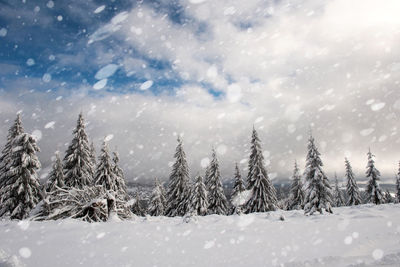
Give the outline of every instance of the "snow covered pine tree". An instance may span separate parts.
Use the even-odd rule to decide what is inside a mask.
[[[344,206],[345,203],[343,197],[342,192],[340,190],[336,173],[335,174],[335,185],[333,197],[333,202],[335,207],[339,207]]]
[[[96,170],[94,177],[94,181],[95,185],[99,185],[103,186],[105,190],[115,192],[118,190],[116,184],[116,177],[113,170],[113,165],[112,160],[109,154],[109,150],[106,141],[104,141],[101,149]]]
[[[114,210],[110,211],[119,217],[124,219],[129,218],[132,216],[130,209],[126,204],[127,199],[127,195],[124,187],[125,185],[123,178],[122,170],[120,170],[118,166],[116,169],[114,163],[109,154],[109,149],[106,141],[104,141],[101,150],[98,160],[98,163],[94,177],[95,185],[100,186],[105,190],[107,199],[108,209],[116,209]],[[116,170],[119,173],[115,173]]]
[[[295,160],[293,173],[292,177],[292,181],[291,185],[290,192],[287,209],[290,210],[294,210],[303,209],[304,196],[303,185],[301,178],[300,171],[298,167],[297,163]]]
[[[304,174],[305,180],[305,201],[304,206],[305,214],[309,214],[311,215],[315,212],[319,212],[322,214],[324,209],[327,212],[332,213],[332,200],[331,187],[329,183],[328,179],[322,169],[323,164],[320,158],[320,154],[315,146],[314,139],[311,133],[310,134],[308,145],[308,149]]]
[[[369,148],[369,152],[367,153],[368,157],[368,163],[367,167],[366,176],[368,179],[367,187],[366,190],[368,194],[368,201],[373,203],[377,205],[382,204],[384,200],[382,192],[378,183],[380,179],[380,173],[378,169],[376,169],[374,160],[373,157],[374,157]]]
[[[65,186],[64,181],[63,168],[61,160],[59,154],[58,150],[55,154],[56,159],[55,160],[53,164],[52,169],[49,175],[49,177],[46,183],[45,187],[45,191],[48,193],[57,190],[57,187],[62,188]]]
[[[198,175],[195,181],[195,183],[192,191],[190,208],[193,215],[205,216],[208,212],[208,205],[209,207],[206,187],[203,181],[202,175]]]
[[[361,203],[361,198],[358,186],[356,182],[355,176],[352,170],[351,164],[347,158],[345,158],[345,176],[347,180],[346,192],[348,197],[347,205],[349,206],[362,204]]]
[[[168,205],[167,203],[166,215],[171,217],[176,216],[183,216],[189,212],[190,204],[189,172],[188,166],[185,153],[183,149],[183,145],[180,137],[177,138],[178,143],[174,157],[175,161],[172,171],[169,178],[169,182],[167,191]]]
[[[243,193],[246,189],[244,182],[240,173],[240,171],[237,163],[235,164],[234,185],[233,190],[231,194],[231,202],[233,207],[231,213],[234,214],[241,214],[243,211],[243,207],[245,200],[243,194]]]
[[[33,136],[23,132],[13,138],[10,149],[9,160],[6,167],[7,171],[4,176],[4,180],[3,185],[0,191],[1,200],[0,213],[0,217],[8,217],[12,219],[24,219],[28,217],[29,213],[43,197],[41,193],[36,171],[41,167],[38,157],[36,156],[36,152],[40,151]],[[20,122],[20,118],[17,118],[19,126],[19,131],[23,131],[22,126]]]
[[[142,207],[140,202],[141,202],[140,194],[137,191],[134,201],[135,199],[134,203],[131,208],[133,213],[138,216],[144,216],[145,214],[145,212]]]
[[[209,170],[207,179],[208,183],[206,186],[208,193],[208,213],[211,214],[226,215],[228,210],[228,204],[222,185],[218,159],[217,159],[215,150],[212,148],[212,159],[209,166]]]
[[[8,172],[10,167],[12,143],[15,137],[23,133],[24,131],[22,124],[21,118],[20,114],[17,114],[17,116],[13,124],[10,128],[8,132],[7,141],[3,150],[2,151],[0,158],[0,191],[3,186],[7,178],[6,176]],[[1,194],[0,196],[0,204],[1,202]]]
[[[126,200],[126,201],[130,199],[129,195],[128,194],[126,185],[125,181],[125,177],[122,169],[120,168],[119,163],[119,156],[117,152],[113,152],[113,172],[116,177],[116,186],[118,194],[124,199]]]
[[[150,200],[149,206],[147,212],[149,215],[154,216],[163,216],[165,212],[165,206],[166,200],[163,191],[161,183],[156,178],[155,183]]]
[[[246,213],[257,212],[263,212],[276,210],[277,206],[277,202],[276,191],[274,187],[269,179],[267,171],[264,162],[264,158],[261,147],[260,140],[256,131],[253,126],[253,129],[251,143],[251,150],[249,162],[248,174],[247,179],[248,185],[248,189],[251,190],[250,197],[248,201],[244,205]]]
[[[69,146],[66,151],[64,159],[64,169],[65,185],[69,187],[83,188],[85,186],[89,186],[93,184],[93,171],[94,167],[92,164],[92,157],[87,135],[85,131],[84,119],[82,113],[80,113],[77,121],[77,125],[73,132],[73,138]]]

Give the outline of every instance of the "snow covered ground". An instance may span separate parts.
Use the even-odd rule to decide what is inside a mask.
[[[150,217],[121,222],[95,223],[91,224],[72,220],[41,222],[19,221],[0,221],[0,266],[165,266],[334,266],[400,266],[400,204],[387,204],[377,206],[369,205],[335,208],[333,215],[304,216],[302,211],[282,211],[236,216],[212,216],[193,218],[187,223],[181,218]],[[285,220],[280,220],[282,214]]]

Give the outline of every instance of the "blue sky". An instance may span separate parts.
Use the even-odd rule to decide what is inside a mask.
[[[17,112],[22,112],[25,129],[38,137],[44,178],[56,150],[64,152],[79,112],[83,112],[87,121],[89,135],[98,147],[105,136],[110,140],[110,146],[120,151],[122,163],[129,179],[164,179],[168,177],[177,135],[183,135],[192,174],[202,173],[214,146],[220,159],[223,176],[227,179],[233,175],[234,162],[239,162],[242,172],[246,172],[249,140],[253,124],[260,133],[267,165],[272,178],[285,178],[290,176],[295,158],[303,166],[308,130],[312,126],[327,172],[331,175],[336,171],[340,176],[344,171],[344,157],[348,156],[360,178],[364,175],[368,146],[376,154],[378,167],[390,179],[396,173],[400,140],[397,123],[400,109],[400,52],[398,48],[400,33],[399,2],[394,0],[387,0],[383,6],[378,0],[331,0],[327,1],[307,0],[266,1],[262,0],[236,1],[179,0],[173,1],[26,1],[0,1],[0,121],[4,122],[0,129],[0,138],[4,140],[11,120]]]

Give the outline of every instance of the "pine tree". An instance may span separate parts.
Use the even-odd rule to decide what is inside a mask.
[[[208,205],[209,207],[208,201],[207,190],[202,177],[201,175],[198,175],[195,181],[195,182],[191,195],[191,205],[190,205],[192,213],[196,215],[203,216],[207,215],[208,211]]]
[[[132,211],[135,215],[140,216],[144,216],[145,214],[145,213],[142,207],[140,201],[141,203],[141,199],[140,196],[138,192],[136,192],[135,201],[133,205],[132,206]]]
[[[383,203],[383,195],[379,185],[378,182],[380,179],[380,173],[378,169],[376,169],[374,159],[373,160],[374,155],[372,154],[370,150],[367,154],[368,156],[368,163],[367,167],[366,176],[368,179],[367,190],[366,190],[368,194],[368,201],[373,203],[377,205]]]
[[[399,168],[398,173],[396,179],[396,202],[399,203],[400,203],[400,161],[399,163]]]
[[[49,193],[57,189],[57,187],[62,188],[65,186],[64,181],[63,167],[62,164],[59,154],[58,150],[55,154],[56,155],[56,159],[54,163],[53,162],[52,170],[49,175],[45,188],[45,191]]]
[[[335,174],[335,185],[334,192],[333,196],[334,204],[335,207],[339,207],[344,206],[344,202],[345,203],[343,198],[342,193],[340,190],[338,181],[336,173]]]
[[[78,118],[77,125],[73,132],[73,138],[65,154],[64,161],[64,170],[65,182],[66,186],[71,187],[83,188],[85,186],[89,186],[93,184],[93,172],[92,157],[90,152],[90,148],[87,135],[85,131],[84,119],[82,113],[80,113]]]
[[[152,216],[163,216],[165,212],[165,205],[166,201],[165,196],[163,192],[162,186],[158,180],[157,178],[155,181],[154,189],[153,189],[147,213]]]
[[[243,193],[246,189],[244,182],[240,173],[240,171],[237,163],[235,164],[234,185],[233,190],[231,194],[231,202],[233,206],[232,214],[239,214],[243,212],[243,206],[245,199],[244,201]]]
[[[393,203],[394,201],[394,200],[390,193],[388,189],[385,191],[384,198],[384,203]]]
[[[361,198],[358,186],[356,182],[355,176],[352,170],[352,168],[348,159],[346,157],[345,159],[345,167],[346,171],[345,176],[347,180],[346,192],[348,197],[347,205],[349,206],[362,204],[361,203]]]
[[[96,152],[95,147],[93,141],[92,141],[90,145],[90,155],[92,163],[92,166],[95,168],[97,166],[96,157]],[[93,168],[92,172],[94,173],[95,171]]]
[[[303,209],[304,197],[303,184],[301,180],[300,170],[299,169],[296,161],[295,161],[293,173],[292,177],[292,181],[291,185],[289,198],[288,203],[288,207],[287,205],[288,210]]]
[[[104,186],[105,190],[110,191],[117,192],[116,179],[116,177],[113,170],[113,163],[109,154],[109,149],[107,144],[104,140],[101,150],[98,161],[98,163],[94,177],[94,181],[95,185],[99,185]]]
[[[126,200],[127,198],[128,200],[129,196],[127,192],[127,189],[125,181],[125,177],[122,169],[120,168],[119,163],[119,156],[117,152],[113,152],[113,172],[116,177],[116,187],[119,194],[123,195]]]
[[[251,152],[249,162],[249,168],[247,180],[248,180],[248,188],[252,191],[249,199],[244,206],[246,210],[246,213],[257,212],[264,212],[276,210],[278,202],[276,195],[276,191],[272,183],[269,178],[265,165],[261,147],[260,140],[257,133],[255,129],[253,128],[252,138],[251,143]]]
[[[175,157],[175,162],[171,173],[169,178],[169,182],[167,192],[168,204],[166,212],[166,215],[171,217],[176,216],[183,216],[189,212],[190,204],[189,172],[189,171],[185,153],[183,149],[183,145],[181,140],[178,136],[178,143],[174,157]]]
[[[262,150],[261,146],[261,142],[255,129],[253,125],[253,128],[251,140],[251,145],[250,150],[251,150],[249,158],[248,166],[247,185],[247,189],[249,190],[253,188],[255,176],[253,175],[253,171],[255,164],[256,157],[261,150]]]
[[[331,187],[327,177],[322,169],[323,164],[320,158],[320,154],[315,146],[314,139],[311,133],[310,134],[308,146],[308,151],[306,159],[306,164],[304,173],[305,181],[305,198],[304,207],[305,213],[311,215],[315,212],[323,213],[323,209],[327,212],[332,213],[332,200]]]
[[[24,131],[22,124],[21,118],[20,114],[17,114],[17,116],[15,120],[13,125],[10,128],[8,132],[7,141],[3,150],[2,151],[0,158],[0,189],[2,188],[7,179],[7,174],[9,170],[11,158],[11,153],[12,143],[15,137],[23,133]]]
[[[228,204],[222,185],[220,172],[219,167],[218,159],[217,159],[215,150],[212,148],[212,159],[210,163],[208,177],[209,184],[207,185],[208,191],[208,214],[214,214],[225,215],[227,214]]]
[[[29,213],[37,204],[42,199],[42,195],[36,171],[41,167],[38,157],[36,156],[36,152],[40,151],[35,139],[29,134],[25,133],[21,133],[13,139],[11,149],[9,168],[8,172],[6,174],[7,178],[4,183],[0,191],[1,200],[0,217],[9,217],[12,219],[24,219],[28,217]]]

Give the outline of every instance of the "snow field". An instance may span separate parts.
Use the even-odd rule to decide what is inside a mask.
[[[211,215],[203,217],[193,217],[186,223],[182,217],[137,217],[130,221],[99,223],[88,223],[72,220],[38,222],[24,221],[0,221],[0,266],[175,266],[382,266],[399,266],[400,258],[400,206],[396,204],[386,204],[377,206],[369,204],[357,206],[333,208],[333,214],[305,216],[302,211],[280,211],[228,216]],[[281,220],[282,215],[286,220]]]

